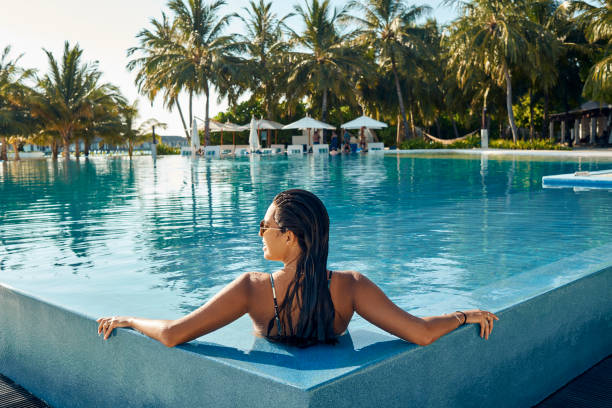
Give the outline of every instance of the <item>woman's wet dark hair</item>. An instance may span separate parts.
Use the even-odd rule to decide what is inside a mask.
[[[329,238],[329,217],[323,202],[313,193],[299,189],[291,189],[280,193],[272,200],[276,208],[274,219],[281,229],[292,231],[297,238],[301,251],[297,264],[295,277],[289,285],[284,300],[279,308],[280,319],[283,323],[283,334],[276,336],[270,336],[270,332],[275,322],[274,318],[269,322],[267,335],[270,339],[301,347],[306,347],[319,343],[336,344],[337,340],[333,328],[335,313],[334,307],[328,287],[327,263]],[[300,311],[298,321],[292,322],[291,309],[295,300]]]

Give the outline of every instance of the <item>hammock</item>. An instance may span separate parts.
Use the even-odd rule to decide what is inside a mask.
[[[424,136],[432,140],[432,141],[440,143],[444,145],[449,145],[455,142],[460,141],[466,139],[479,131],[479,129],[477,129],[461,137],[452,139],[440,139],[433,136],[429,134],[422,130],[420,130],[420,133]]]

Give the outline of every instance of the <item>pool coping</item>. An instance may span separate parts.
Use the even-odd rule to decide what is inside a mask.
[[[196,341],[171,349],[132,330],[119,329],[111,341],[105,342],[93,335],[97,326],[91,317],[54,305],[22,291],[0,284],[0,301],[8,309],[38,311],[22,314],[52,332],[57,328],[48,321],[62,321],[61,328],[75,335],[69,340],[80,353],[75,354],[56,346],[43,345],[35,328],[22,327],[14,316],[0,314],[0,338],[11,339],[15,333],[24,343],[33,342],[27,347],[18,342],[0,341],[0,362],[11,371],[4,373],[53,405],[62,406],[63,392],[58,396],[49,383],[48,374],[37,373],[37,360],[57,360],[58,355],[67,367],[60,367],[65,377],[77,381],[74,377],[95,377],[93,389],[111,386],[128,389],[142,387],[131,377],[132,367],[120,367],[123,377],[111,380],[94,372],[75,355],[92,356],[97,363],[94,367],[103,366],[109,353],[115,357],[131,354],[160,356],[163,364],[182,371],[186,367],[206,378],[222,373],[240,384],[242,389],[257,393],[258,387],[275,391],[270,395],[292,406],[319,406],[314,401],[320,399],[337,404],[330,390],[365,381],[379,380],[379,375],[399,366],[410,372],[411,363],[429,361],[440,366],[440,355],[448,355],[448,350],[462,350],[463,354],[472,354],[500,347],[512,333],[505,325],[521,327],[532,320],[530,313],[540,313],[541,305],[534,310],[534,303],[550,307],[548,298],[558,297],[559,293],[574,291],[573,287],[579,287],[597,282],[593,290],[606,289],[600,283],[612,281],[612,258],[601,254],[612,254],[612,243],[566,257],[554,263],[504,279],[470,292],[473,300],[488,304],[501,318],[491,339],[485,342],[477,336],[478,329],[473,326],[462,327],[427,347],[419,347],[390,336],[361,329],[343,337],[337,349],[323,346],[302,350],[289,349],[263,340],[255,341],[250,350],[238,349],[204,341]],[[557,382],[528,395],[530,403],[536,403],[580,373],[575,367],[584,370],[610,353],[612,347],[611,300],[595,299],[598,321],[595,329],[603,334],[604,344],[597,343],[583,351],[590,357],[574,364],[569,372],[561,371],[563,383]],[[150,380],[177,390],[178,394],[183,385],[166,376],[155,373]],[[266,396],[259,397],[257,404],[248,392],[241,392],[236,402],[250,406],[269,401]],[[185,400],[179,395],[173,395],[173,399],[158,401],[159,405],[186,404]],[[153,402],[147,399],[129,401],[132,405],[143,406]],[[557,339],[559,343],[574,342],[566,333]],[[95,396],[87,395],[80,399],[100,405]],[[221,406],[227,402],[221,393],[214,398]],[[99,391],[110,401],[117,400],[107,391]],[[159,369],[159,362],[148,362],[154,372]],[[521,292],[518,287],[531,289],[530,293]],[[500,390],[492,387],[492,399]],[[567,315],[583,312],[570,309]],[[560,322],[550,321],[549,325],[557,327]],[[454,371],[457,367],[448,365],[447,370]],[[379,395],[371,389],[366,395]],[[446,399],[461,398],[459,393]],[[563,301],[573,303],[571,296]],[[206,393],[214,393],[218,385]],[[592,316],[587,324],[594,325]],[[530,353],[530,345],[523,352]],[[40,314],[49,317],[41,320]],[[176,366],[177,359],[183,365]],[[385,388],[387,383],[378,385]]]
[[[542,179],[542,184],[544,188],[551,187],[584,187],[591,188],[612,189],[612,170],[600,170],[602,171],[582,172],[578,172],[566,174],[544,176]],[[605,175],[608,177],[601,177]]]

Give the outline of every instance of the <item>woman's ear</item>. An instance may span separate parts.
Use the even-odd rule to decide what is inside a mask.
[[[292,243],[297,243],[297,238],[293,232],[289,230],[286,235],[286,244],[289,245],[294,244]]]

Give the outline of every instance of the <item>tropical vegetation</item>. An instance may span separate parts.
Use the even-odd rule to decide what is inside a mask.
[[[215,120],[245,123],[254,115],[285,123],[307,114],[338,125],[363,113],[393,125],[377,134],[388,146],[436,146],[440,142],[420,140],[428,133],[439,139],[457,139],[457,146],[471,146],[477,138],[458,139],[478,128],[487,128],[491,137],[502,140],[490,146],[553,146],[546,136],[551,112],[566,112],[587,100],[612,103],[612,2],[608,0],[579,1],[533,0],[446,0],[446,6],[456,8],[458,17],[442,26],[432,17],[429,6],[408,5],[404,0],[347,0],[343,7],[334,7],[330,0],[295,0],[293,12],[282,17],[274,13],[271,0],[250,0],[242,9],[230,13],[224,0],[169,0],[165,9],[136,35],[136,45],[128,50],[128,69],[133,70],[138,91],[152,102],[159,97],[166,108],[178,112],[187,139],[191,137],[192,120],[198,112],[204,111],[204,143],[216,142],[218,137],[210,134],[211,96],[228,99],[229,109],[216,115]],[[42,75],[20,66],[20,56],[13,56],[6,46],[0,59],[0,159],[6,160],[6,146],[27,142],[51,146],[54,158],[61,149],[67,158],[72,144],[78,158],[82,141],[86,151],[93,140],[127,145],[130,152],[147,137],[152,121],[136,126],[137,105],[128,103],[117,88],[103,81],[98,65],[82,61],[83,49],[67,42],[60,58],[47,51],[48,71]],[[240,23],[244,31],[232,34],[229,29],[232,21]],[[204,106],[194,106],[195,96],[204,96]],[[280,142],[288,142],[289,133],[279,132]]]

